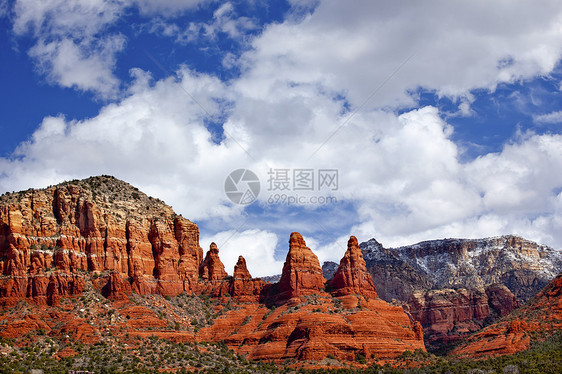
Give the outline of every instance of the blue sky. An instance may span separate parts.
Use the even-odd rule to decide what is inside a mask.
[[[446,237],[481,237],[514,233],[561,249],[562,245],[562,161],[561,106],[562,6],[557,1],[473,2],[359,1],[352,7],[343,2],[298,0],[282,1],[127,0],[115,1],[93,0],[2,0],[0,4],[0,79],[2,86],[0,93],[0,192],[47,186],[66,180],[110,173],[163,200],[200,225],[203,249],[215,240],[229,272],[240,254],[244,255],[253,274],[263,275],[280,272],[290,232],[299,230],[322,261],[341,259],[349,234],[364,241],[374,237],[388,247]],[[223,191],[226,178],[235,169],[250,169],[258,176],[261,188],[256,201],[245,206],[231,202]],[[321,170],[337,170],[338,188],[319,188]],[[315,185],[299,189],[294,176],[314,176]],[[285,172],[289,183],[283,191],[268,188]]]

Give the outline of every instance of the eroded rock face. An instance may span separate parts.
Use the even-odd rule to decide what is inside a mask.
[[[469,333],[479,330],[493,319],[507,314],[518,306],[517,298],[506,287],[500,284],[490,286],[484,290],[450,289],[434,290],[423,292],[415,292],[411,297],[408,303],[408,308],[413,318],[422,324],[426,338],[426,343],[432,346],[459,340]]]
[[[224,341],[229,347],[251,359],[283,361],[287,359],[308,360],[322,360],[331,355],[341,360],[354,362],[360,354],[370,363],[378,358],[394,358],[407,350],[424,349],[423,330],[419,323],[411,320],[401,307],[392,306],[377,297],[355,238],[350,239],[347,250],[331,283],[332,294],[324,291],[325,281],[317,258],[298,233],[291,234],[289,249],[280,282],[266,285],[261,279],[252,278],[244,258],[240,256],[231,277],[227,276],[216,245],[212,243],[204,260],[198,242],[197,226],[175,215],[167,215],[165,206],[159,213],[135,216],[136,211],[157,209],[153,206],[113,204],[110,209],[104,205],[105,197],[95,198],[92,191],[67,196],[56,189],[45,194],[53,197],[51,206],[60,208],[46,237],[20,233],[38,224],[43,216],[49,217],[49,210],[36,212],[38,218],[23,220],[28,215],[20,209],[3,217],[5,223],[2,227],[3,275],[0,279],[0,299],[6,304],[15,303],[25,296],[39,304],[56,305],[62,297],[78,295],[87,289],[88,308],[53,308],[35,305],[20,310],[23,321],[12,321],[2,313],[0,323],[6,326],[0,333],[4,337],[18,336],[41,328],[52,336],[71,336],[88,344],[104,339],[106,328],[116,340],[126,341],[129,336],[155,336],[176,341]],[[196,318],[178,306],[177,301],[154,296],[140,297],[132,292],[146,295],[152,293],[171,295],[189,291],[195,294],[215,297],[214,312],[204,319],[214,319],[200,330],[192,325]],[[259,300],[274,299],[279,307],[270,309]],[[97,289],[108,299],[98,297]],[[170,322],[177,323],[175,330],[171,329]],[[85,203],[71,205],[83,198]]]
[[[301,234],[297,232],[293,232],[290,237],[289,245],[289,249],[283,269],[280,281],[278,282],[275,297],[277,301],[281,303],[290,299],[299,297],[315,293],[324,288],[325,279],[323,278],[322,271],[317,256],[307,246]]]
[[[515,310],[500,321],[485,328],[481,331],[471,336],[456,349],[453,353],[461,356],[476,357],[511,354],[527,349],[536,337],[551,334],[562,329],[562,272],[527,304]],[[534,331],[540,331],[540,334],[533,334]]]
[[[330,291],[336,296],[341,296],[354,294],[361,295],[371,298],[377,298],[377,293],[371,276],[367,271],[366,264],[364,260],[356,236],[351,236],[348,242],[347,249],[334,276],[328,283]]]
[[[0,201],[0,269],[4,278],[0,282],[0,303],[8,304],[15,300],[26,298],[41,301],[51,299],[57,299],[58,295],[73,294],[79,287],[74,285],[79,280],[69,283],[73,290],[65,290],[66,278],[62,274],[71,274],[77,279],[87,272],[115,272],[131,282],[132,289],[139,294],[155,293],[174,295],[184,292],[192,292],[197,283],[198,268],[202,258],[202,251],[198,244],[199,234],[197,225],[174,213],[171,208],[159,200],[150,198],[130,185],[111,177],[104,176],[69,182],[42,190],[32,190],[1,196]],[[48,277],[55,276],[52,287],[44,287],[43,274]],[[57,292],[51,295],[49,289]]]
[[[502,284],[492,284],[486,288],[486,294],[488,298],[488,303],[491,310],[501,317],[505,316],[515,309],[520,306],[520,303],[515,296],[509,289],[509,288]]]

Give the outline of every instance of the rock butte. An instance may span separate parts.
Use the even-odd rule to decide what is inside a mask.
[[[64,318],[74,337],[88,343],[99,341],[102,327],[67,313],[59,316],[47,313],[49,306],[55,306],[64,298],[81,295],[86,287],[94,286],[131,320],[122,321],[129,334],[141,336],[149,332],[138,330],[142,327],[167,328],[152,311],[128,303],[132,294],[173,296],[181,294],[203,295],[232,299],[235,307],[214,320],[213,324],[198,331],[160,331],[161,337],[181,341],[222,341],[239,353],[247,354],[249,358],[281,361],[286,359],[321,360],[330,355],[343,360],[355,360],[358,354],[368,359],[396,357],[406,350],[424,349],[422,326],[410,318],[400,307],[392,306],[378,298],[355,237],[349,239],[348,248],[332,281],[326,284],[318,259],[308,247],[300,233],[291,233],[288,252],[279,283],[270,284],[251,277],[243,257],[238,258],[232,277],[228,276],[220,259],[218,247],[213,242],[205,257],[199,243],[199,231],[196,224],[174,213],[171,208],[159,200],[150,198],[133,187],[112,177],[104,176],[69,182],[42,190],[32,190],[2,196],[0,202],[0,304],[9,308],[24,299],[36,305],[38,314],[45,313],[45,323],[28,314],[23,321],[4,321],[8,326],[0,332],[5,337],[19,334],[25,329],[42,329],[64,334],[56,320]]]

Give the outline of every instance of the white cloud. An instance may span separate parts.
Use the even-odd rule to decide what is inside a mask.
[[[349,221],[341,220],[342,229],[364,241],[374,236],[387,246],[446,236],[474,237],[513,233],[561,247],[562,188],[562,136],[526,134],[499,152],[461,163],[458,147],[452,139],[454,129],[434,107],[410,109],[399,115],[394,110],[406,104],[416,105],[415,97],[407,92],[420,86],[457,100],[461,115],[470,115],[471,89],[494,89],[499,83],[548,74],[561,56],[560,6],[558,2],[493,3],[478,1],[468,3],[416,2],[408,3],[366,2],[354,4],[321,1],[311,16],[290,18],[283,23],[269,25],[239,62],[242,76],[227,83],[181,66],[176,76],[153,82],[148,72],[133,70],[134,82],[123,100],[106,105],[96,117],[72,122],[62,117],[46,117],[31,139],[19,147],[13,158],[0,158],[0,191],[10,191],[98,174],[113,174],[170,203],[179,212],[190,219],[225,222],[219,233],[202,231],[202,245],[206,251],[211,240],[216,240],[229,273],[240,253],[245,256],[253,276],[279,273],[283,262],[274,256],[277,243],[289,239],[268,228],[254,227],[230,237],[244,215],[242,207],[228,204],[223,192],[224,178],[233,170],[245,166],[265,176],[270,168],[337,168],[341,174],[337,198],[352,205]],[[29,8],[19,14],[18,30],[50,30],[55,40],[38,39],[34,56],[47,65],[48,75],[59,84],[106,93],[119,83],[112,81],[111,68],[122,45],[117,36],[106,36],[106,43],[91,52],[98,39],[85,37],[85,45],[74,35],[91,36],[117,18],[118,11],[105,11],[88,26],[81,26],[79,13],[67,21],[53,20],[50,11]],[[318,235],[306,237],[307,244],[322,260],[340,261],[348,236],[337,231],[338,239],[330,245]],[[232,6],[225,4],[215,14],[208,33],[225,32],[235,36],[245,31],[233,14]],[[205,125],[206,114],[186,93],[190,94],[215,118],[224,114],[226,139],[217,145]],[[303,220],[289,209],[286,216],[278,215],[277,227],[288,228]],[[358,107],[383,83],[370,102],[355,114],[352,110]],[[145,2],[142,11],[157,14],[163,10]],[[260,209],[277,209],[265,204],[267,194],[262,194]],[[176,36],[179,28],[162,31],[162,35]],[[102,4],[93,0],[85,14]],[[312,228],[319,223],[310,218],[306,223]],[[169,1],[166,5],[171,9],[180,3]],[[92,73],[82,75],[76,66]],[[234,59],[225,57],[225,63],[234,64]],[[229,102],[227,111],[218,103]],[[333,219],[329,208],[325,219]],[[414,51],[413,57],[397,70]]]
[[[126,3],[137,5],[141,12],[142,13],[148,15],[159,15],[161,14],[170,17],[177,17],[183,12],[196,8],[203,4],[211,2],[210,0],[160,0],[156,1],[150,0],[130,0]]]
[[[48,82],[62,86],[75,88],[81,91],[91,91],[103,98],[112,98],[118,93],[120,81],[113,74],[117,53],[123,50],[125,43],[124,35],[117,34],[100,35],[106,28],[120,17],[124,9],[124,2],[116,1],[92,0],[85,1],[75,0],[17,0],[14,5],[14,22],[13,29],[18,37],[30,33],[37,43],[29,50],[29,55],[35,60],[39,71],[47,77]]]
[[[498,83],[523,79],[550,72],[560,57],[562,37],[559,26],[562,12],[557,1],[542,1],[540,6],[533,2],[521,3],[474,1],[468,3],[418,2],[405,2],[363,1],[355,2],[353,8],[345,2],[320,2],[313,15],[297,22],[287,21],[281,24],[270,25],[259,39],[254,40],[255,49],[246,54],[243,65],[251,70],[249,77],[265,82],[291,82],[303,84],[314,84],[320,81],[329,90],[345,93],[349,101],[356,107],[372,94],[378,86],[386,82],[369,103],[369,107],[412,103],[406,92],[421,86],[437,90],[437,94],[461,96],[476,88],[494,89]]]
[[[30,32],[39,38],[46,34],[61,36],[66,35],[71,35],[78,38],[86,35],[90,36],[96,34],[109,24],[117,20],[123,8],[123,3],[119,1],[91,0],[84,1],[80,0],[17,0],[14,5],[14,31],[20,35]]]
[[[533,120],[538,123],[546,123],[551,124],[562,123],[562,111],[557,111],[549,113],[545,114],[539,115],[533,117]]]
[[[15,159],[1,159],[0,170],[10,177],[0,180],[1,190],[14,190],[25,184],[32,186],[53,184],[62,180],[101,174],[113,174],[143,188],[146,192],[164,199],[189,216],[199,219],[212,216],[217,217],[239,211],[239,206],[227,211],[221,208],[225,198],[222,185],[226,176],[246,159],[244,152],[234,143],[228,141],[219,146],[212,142],[211,135],[202,124],[204,115],[200,107],[183,90],[187,90],[212,114],[217,113],[218,107],[215,98],[227,99],[228,95],[222,83],[216,79],[205,75],[195,75],[188,71],[179,71],[180,81],[170,78],[150,86],[146,76],[136,71],[140,81],[133,87],[131,96],[118,103],[106,105],[97,117],[80,121],[67,121],[63,118],[45,118],[41,126],[30,140],[19,147]]]
[[[211,40],[215,40],[221,32],[225,34],[230,38],[244,42],[244,33],[257,27],[253,21],[247,17],[237,17],[234,6],[229,1],[219,6],[215,11],[212,18],[209,22],[191,22],[185,27],[180,26],[176,23],[171,23],[167,19],[160,18],[153,20],[150,31],[170,37],[174,37],[178,43],[183,44],[199,41],[202,39]]]
[[[120,81],[113,75],[112,68],[115,64],[115,54],[123,49],[125,42],[124,36],[115,35],[102,40],[96,41],[96,46],[92,47],[92,42],[81,42],[77,44],[71,39],[62,39],[45,44],[42,40],[29,50],[29,55],[36,60],[40,71],[45,74],[48,80],[61,86],[75,88],[81,91],[87,91],[91,90],[98,93],[103,97],[110,97],[116,94]]]

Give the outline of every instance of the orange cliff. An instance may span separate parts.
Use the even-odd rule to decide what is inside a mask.
[[[260,295],[266,283],[259,278],[252,278],[252,277],[247,268],[246,262],[243,256],[239,256],[238,260],[235,266],[230,286],[230,294],[240,301],[248,302],[249,301],[257,301],[260,299]]]
[[[112,177],[94,177],[86,180],[69,182],[42,190],[31,190],[2,196],[0,203],[0,303],[10,305],[20,299],[26,298],[41,303],[47,302],[51,297],[49,289],[56,291],[55,295],[68,296],[81,293],[81,285],[88,273],[116,272],[131,282],[132,290],[140,294],[159,293],[163,295],[176,295],[182,292],[191,292],[197,288],[198,268],[202,258],[202,250],[199,246],[199,231],[197,225],[174,213],[172,209],[159,200],[150,198],[133,187]]]
[[[273,300],[277,304],[282,304],[292,299],[298,300],[300,297],[316,293],[324,289],[325,280],[322,274],[322,270],[317,257],[307,246],[301,234],[296,231],[290,234],[289,249],[279,282],[275,284],[271,288],[267,290],[269,300]]]
[[[493,284],[485,288],[468,290],[463,288],[431,290],[414,292],[405,307],[415,320],[419,321],[423,326],[428,347],[432,347],[461,340],[471,333],[481,329],[488,320],[502,317],[518,307],[519,303],[516,298],[507,287],[501,284]]]

